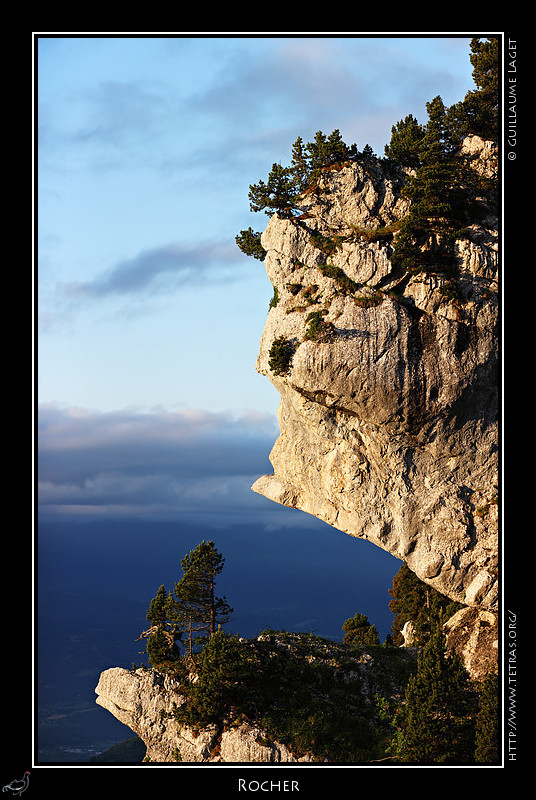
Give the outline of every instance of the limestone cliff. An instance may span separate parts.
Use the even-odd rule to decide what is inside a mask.
[[[301,218],[272,217],[262,235],[266,271],[275,291],[260,345],[257,370],[268,377],[282,396],[278,413],[280,434],[269,457],[275,472],[257,480],[252,489],[277,502],[309,513],[350,535],[367,539],[404,561],[417,576],[443,594],[467,606],[451,624],[449,631],[475,675],[495,658],[498,591],[498,464],[497,215],[490,196],[477,197],[482,213],[455,242],[456,280],[440,269],[400,276],[390,261],[397,224],[408,213],[409,203],[400,192],[407,175],[374,158],[324,172],[315,190],[304,195],[299,203]],[[494,144],[469,136],[459,154],[478,175],[497,177],[497,152]],[[274,370],[271,356],[276,338],[290,346],[288,367]]]

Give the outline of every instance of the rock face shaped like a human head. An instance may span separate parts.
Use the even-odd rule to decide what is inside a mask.
[[[279,418],[281,433],[270,455],[275,474],[258,479],[253,489],[279,503],[299,508],[354,536],[366,538],[406,562],[415,574],[445,595],[464,604],[493,609],[497,606],[497,446],[498,440],[497,305],[497,220],[491,216],[468,227],[465,236],[455,241],[456,282],[440,271],[399,275],[390,259],[399,223],[408,212],[408,202],[401,193],[404,173],[386,173],[380,161],[367,164],[352,163],[323,175],[317,189],[302,198],[303,219],[271,218],[262,236],[267,274],[277,292],[262,335],[257,370],[271,380],[281,395]],[[492,145],[473,137],[464,144],[475,169],[489,173],[494,153]],[[288,342],[288,360],[276,371],[271,355],[276,338]]]

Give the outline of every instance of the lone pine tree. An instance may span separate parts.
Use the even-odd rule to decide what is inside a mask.
[[[180,615],[186,627],[189,653],[191,654],[196,638],[202,644],[215,633],[218,625],[227,624],[233,611],[225,597],[220,598],[215,595],[216,576],[220,574],[225,562],[224,557],[216,550],[213,541],[202,541],[197,547],[182,559],[183,578],[175,585],[175,594]]]
[[[213,541],[203,541],[181,560],[183,576],[175,585],[173,592],[167,592],[164,585],[160,587],[147,612],[147,619],[151,626],[148,630],[142,633],[140,637],[148,637],[147,650],[150,663],[154,666],[175,662],[180,658],[178,643],[182,643],[190,657],[197,645],[204,644],[215,632],[218,626],[227,623],[233,610],[227,602],[225,597],[218,597],[215,592],[216,578],[222,571],[225,560],[215,547]]]
[[[371,645],[380,645],[378,632],[376,626],[370,623],[367,616],[360,613],[356,613],[353,618],[350,618],[345,621],[342,627],[344,633],[343,642],[348,644]]]

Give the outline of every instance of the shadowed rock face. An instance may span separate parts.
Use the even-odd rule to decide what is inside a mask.
[[[324,174],[317,189],[301,200],[305,216],[299,221],[272,216],[262,237],[268,276],[280,298],[270,311],[261,340],[257,370],[268,377],[280,393],[280,434],[270,456],[275,474],[259,478],[252,489],[277,502],[306,511],[350,535],[365,538],[405,561],[417,576],[443,594],[463,604],[492,612],[497,610],[498,382],[497,223],[492,204],[481,198],[484,215],[468,228],[468,237],[456,241],[456,294],[448,293],[454,284],[441,273],[400,276],[391,267],[392,240],[366,234],[404,218],[409,206],[400,193],[405,174],[386,174],[376,160],[365,169],[357,163]],[[496,173],[495,146],[471,136],[461,150],[476,172],[492,178]],[[293,354],[287,371],[276,376],[270,366],[270,347],[280,335],[292,342]],[[321,311],[322,328],[314,341],[307,337],[309,313]],[[338,242],[337,249],[326,254],[325,239]],[[352,281],[350,292],[341,281],[342,273]]]
[[[200,731],[180,726],[172,719],[173,706],[180,706],[184,701],[177,683],[154,670],[133,672],[117,667],[104,671],[95,690],[97,695],[96,703],[108,711],[140,737],[147,747],[145,762],[175,762],[179,761],[205,763],[236,762],[305,762],[313,760],[308,756],[297,758],[285,746],[278,743],[263,743],[262,732],[259,728],[246,722],[225,730],[215,724],[207,726]]]

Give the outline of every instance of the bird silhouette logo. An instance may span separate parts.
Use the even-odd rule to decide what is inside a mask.
[[[12,793],[14,797],[19,796],[28,788],[30,772],[26,771],[22,779],[18,780],[14,780],[10,783],[3,786],[2,791],[4,792],[8,791]]]

